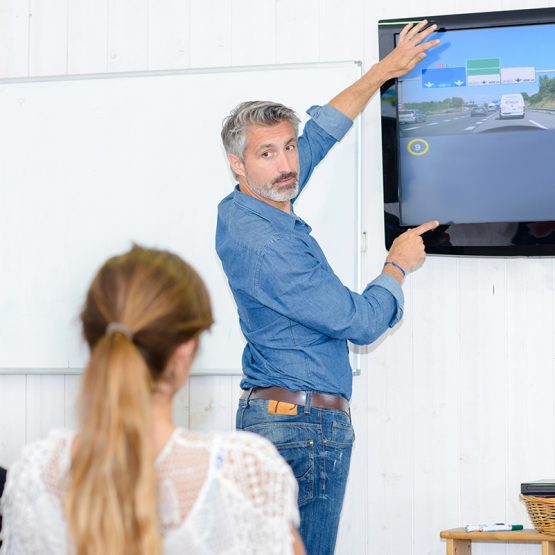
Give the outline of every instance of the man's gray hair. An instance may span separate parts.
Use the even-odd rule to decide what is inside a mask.
[[[293,110],[281,104],[268,101],[247,101],[239,104],[224,121],[221,136],[225,150],[227,154],[232,154],[243,160],[244,152],[246,145],[246,141],[247,129],[249,125],[272,126],[287,120],[292,125],[296,134],[298,134],[300,119]]]

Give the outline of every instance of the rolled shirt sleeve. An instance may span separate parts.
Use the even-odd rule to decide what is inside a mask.
[[[341,140],[354,123],[347,117],[335,108],[329,105],[323,106],[313,106],[306,112],[312,117],[307,122],[302,134],[298,140],[298,145],[300,165],[299,174],[299,193],[305,187],[314,169],[336,143]]]
[[[403,317],[404,303],[404,296],[401,285],[392,276],[385,274],[381,274],[367,285],[367,286],[363,294],[364,296],[370,288],[380,287],[386,290],[395,298],[397,309],[392,319],[389,324],[389,327],[392,327],[398,323]]]
[[[307,110],[307,114],[311,116],[312,121],[315,123],[337,141],[339,141],[343,138],[353,125],[353,121],[331,105],[328,104],[323,106],[314,105]]]

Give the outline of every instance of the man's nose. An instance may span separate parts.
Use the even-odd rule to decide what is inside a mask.
[[[294,167],[293,163],[288,153],[284,151],[279,155],[278,162],[278,170],[282,173],[289,173],[293,171],[296,171]]]

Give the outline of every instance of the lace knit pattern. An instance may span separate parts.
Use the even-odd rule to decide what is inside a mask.
[[[245,555],[259,553],[283,555],[292,553],[291,526],[298,527],[297,485],[289,467],[279,456],[273,445],[263,438],[246,432],[226,434],[196,435],[177,428],[157,459],[159,482],[159,512],[166,555],[189,553],[204,555]],[[72,554],[67,541],[63,507],[73,434],[65,431],[54,431],[45,439],[31,444],[25,448],[19,460],[10,468],[2,503],[4,522],[2,555],[53,554]]]

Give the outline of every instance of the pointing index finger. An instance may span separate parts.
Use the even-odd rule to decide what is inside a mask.
[[[439,222],[434,220],[435,221],[430,221],[423,224],[411,230],[414,234],[421,235],[429,231],[434,229],[439,226]]]

